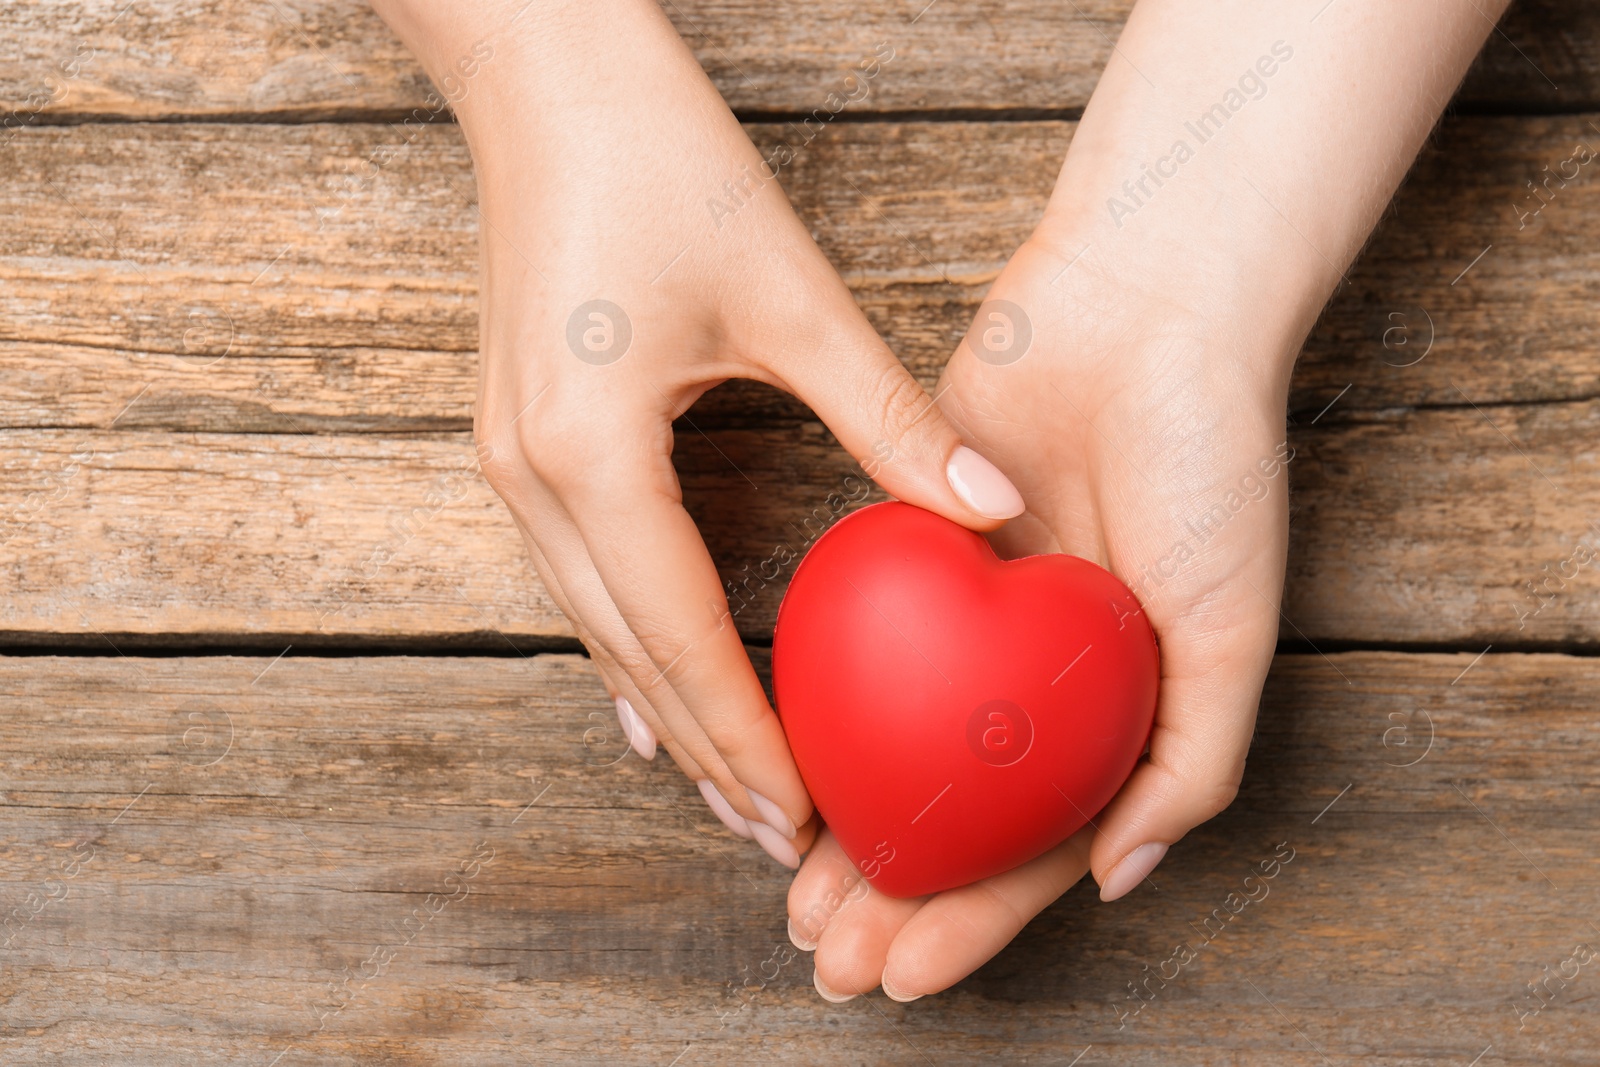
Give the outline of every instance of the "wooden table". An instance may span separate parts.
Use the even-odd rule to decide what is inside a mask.
[[[2,9],[0,203],[0,544],[0,1062],[8,1064],[960,1064],[1600,1064],[1600,962],[1573,963],[1577,945],[1600,946],[1600,731],[1595,720],[1600,576],[1572,555],[1600,539],[1599,183],[1588,169],[1523,229],[1513,208],[1539,170],[1600,139],[1600,7],[1539,0],[1512,12],[1301,358],[1292,393],[1292,546],[1283,632],[1241,796],[1174,849],[1148,888],[1111,907],[1078,885],[991,964],[947,994],[902,1006],[875,994],[835,1007],[816,998],[805,954],[767,978],[784,937],[785,872],[724,832],[671,764],[628,757],[603,690],[524,557],[505,510],[472,469],[477,221],[468,155],[453,124],[397,125],[425,106],[426,80],[378,20],[355,0],[83,1]],[[1117,0],[991,4],[675,0],[664,5],[760,144],[786,137],[882,41],[895,50],[866,99],[827,124],[788,170],[784,187],[878,329],[928,385],[1007,255],[1031,227],[1128,5]],[[764,389],[728,387],[709,396],[678,443],[686,495],[730,577],[831,492],[851,462],[808,412]],[[1215,917],[1252,867],[1282,847],[1293,851],[1266,897],[1223,922]],[[739,617],[763,670],[777,586]],[[1175,947],[1196,957],[1169,981]]]

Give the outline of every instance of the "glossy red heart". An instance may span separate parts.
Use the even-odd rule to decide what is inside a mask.
[[[982,536],[925,510],[889,501],[849,514],[818,540],[800,564],[779,609],[772,657],[775,703],[803,778],[822,816],[851,860],[876,889],[900,898],[936,892],[1003,872],[1042,854],[1080,829],[1112,798],[1131,772],[1151,733],[1159,675],[1157,641],[1136,598],[1116,577],[1087,560],[1058,553],[1002,562]]]

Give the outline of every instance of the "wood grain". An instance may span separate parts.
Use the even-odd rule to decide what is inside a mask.
[[[0,1063],[26,1065],[836,1064],[1559,1065],[1592,1064],[1600,1032],[1589,966],[1531,1017],[1530,991],[1584,943],[1600,946],[1600,755],[1592,716],[1600,659],[1508,649],[1596,650],[1600,339],[1593,310],[1600,189],[1588,167],[1534,217],[1525,185],[1600,133],[1600,8],[1542,0],[1517,3],[1302,355],[1291,393],[1292,544],[1281,638],[1306,651],[1274,661],[1238,800],[1173,848],[1150,883],[1111,907],[1080,883],[983,970],[944,995],[901,1006],[878,995],[827,1006],[783,931],[788,873],[724,830],[669,762],[631,755],[598,679],[534,575],[503,506],[476,474],[470,445],[477,321],[475,188],[469,158],[446,110],[413,137],[398,121],[430,110],[423,73],[363,2],[75,0],[0,7],[0,152],[0,645],[78,655],[0,655]],[[663,7],[763,148],[785,138],[881,41],[895,50],[869,94],[801,151],[783,186],[875,326],[928,387],[1009,254],[1037,220],[1074,127],[1084,106],[1130,6],[1127,0],[961,4],[668,0]],[[851,462],[801,405],[759,385],[715,389],[680,426],[677,456],[687,501],[725,577],[736,582],[831,519],[829,497],[853,487]],[[1204,925],[1281,841],[1296,850],[1270,891],[1214,937]],[[782,572],[736,618],[763,678]],[[1149,981],[1185,942],[1199,954],[1177,979]],[[1462,653],[1336,651],[1373,642]]]
[[[225,0],[194,4],[77,0],[41,8],[13,5],[0,14],[0,37],[11,44],[0,82],[0,110],[51,122],[111,117],[157,119],[198,116],[271,120],[403,114],[424,106],[431,87],[415,62],[379,19],[360,0],[276,0],[264,5]],[[894,54],[855,109],[885,111],[1033,109],[1080,109],[1085,105],[1131,5],[1125,0],[1084,0],[1066,5],[1033,0],[983,5],[831,1],[772,5],[743,0],[671,0],[662,5],[732,108],[748,111],[810,113],[884,42]],[[1568,110],[1600,103],[1600,18],[1588,5],[1524,0],[1507,17],[1468,78],[1462,98],[1469,105]],[[1315,38],[1317,5],[1307,5],[1307,38]]]
[[[1462,639],[1518,643],[1546,641],[1590,645],[1598,609],[1591,549],[1600,543],[1595,486],[1600,405],[1588,402],[1414,411],[1307,428],[1289,437],[1300,451],[1294,460],[1290,557],[1281,636],[1317,639],[1359,633],[1370,639],[1427,643],[1446,628]],[[1437,628],[1446,617],[1465,623]]]
[[[581,658],[0,658],[0,915],[42,893],[53,901],[11,930],[0,970],[0,1056],[15,1064],[198,1062],[305,1064],[582,1063],[923,1062],[1022,1061],[1110,1064],[1466,1064],[1489,1044],[1504,1063],[1584,1065],[1600,1029],[1583,974],[1519,1031],[1514,1006],[1580,942],[1592,943],[1598,869],[1593,828],[1600,778],[1590,710],[1600,671],[1594,660],[1555,656],[1356,654],[1280,657],[1273,670],[1240,800],[1172,850],[1155,881],[1115,906],[1099,905],[1091,885],[1076,886],[991,964],[947,994],[901,1007],[877,995],[829,1007],[810,990],[810,957],[784,950],[785,872],[722,829],[674,768],[628,755],[601,686]],[[1202,925],[1280,841],[1295,851],[1264,897],[1208,938]],[[1159,969],[1180,941],[1198,947],[1198,959],[1131,1017],[1128,985]]]
[[[457,640],[489,651],[571,635],[532,572],[509,514],[477,474],[468,435],[182,434],[117,430],[0,432],[0,469],[20,500],[0,516],[7,556],[0,602],[0,637],[12,643],[68,641],[99,647],[165,640],[273,645]],[[1591,556],[1600,536],[1587,517],[1600,514],[1600,400],[1574,403],[1431,409],[1327,418],[1293,431],[1291,551],[1281,636],[1288,641],[1593,647],[1600,592]],[[751,591],[735,620],[747,639],[767,641],[791,569],[774,561],[798,554],[847,508],[872,498],[852,461],[818,423],[798,422],[767,428],[680,432],[675,456],[687,503],[726,579]],[[1174,529],[1202,518],[1219,499],[1172,518]]]
[[[572,631],[543,591],[505,508],[479,475],[470,443],[463,437],[396,439],[291,434],[247,436],[44,432],[11,436],[1,451],[8,484],[31,487],[6,516],[6,595],[1,626],[14,641],[53,632],[119,648],[126,636],[324,642],[340,636],[475,636],[480,646],[504,649],[510,637],[568,636]],[[109,510],[99,518],[94,513],[100,499]]]
[[[116,422],[120,428],[264,432],[412,432],[470,426],[476,340],[476,223],[471,165],[454,127],[431,128],[373,176],[366,160],[395,136],[384,126],[233,127],[156,125],[26,129],[8,150],[13,169],[0,194],[10,224],[0,238],[0,355],[7,369],[0,397],[0,427],[106,427],[136,394],[142,399]],[[1590,116],[1539,119],[1462,118],[1448,123],[1305,347],[1290,404],[1310,417],[1343,392],[1339,409],[1571,399],[1600,394],[1600,344],[1590,298],[1600,259],[1589,232],[1600,213],[1600,184],[1586,171],[1519,230],[1525,182],[1585,139],[1600,149]],[[1038,219],[1072,128],[1068,123],[837,125],[820,137],[785,175],[788,192],[872,321],[915,374],[930,388],[995,274]],[[701,426],[806,418],[804,407],[762,387],[737,384],[712,392],[695,415]],[[771,125],[751,128],[763,145],[788,134]]]

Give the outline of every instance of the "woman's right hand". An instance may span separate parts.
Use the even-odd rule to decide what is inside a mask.
[[[989,531],[1023,510],[1021,496],[997,468],[970,449],[876,334],[808,233],[748,138],[653,0],[487,5],[468,11],[422,0],[379,0],[378,8],[441,82],[480,41],[490,50],[456,107],[478,171],[482,244],[481,369],[476,428],[485,475],[512,511],[540,577],[595,659],[635,748],[651,757],[658,739],[726,824],[793,868],[815,835],[812,807],[781,730],[729,616],[721,579],[688,513],[671,460],[672,422],[708,389],[732,377],[752,378],[792,392],[813,408],[855,458],[890,456],[872,469],[888,493],[975,529]]]

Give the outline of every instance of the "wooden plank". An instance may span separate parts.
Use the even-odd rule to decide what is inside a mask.
[[[452,639],[490,650],[572,633],[543,593],[508,514],[476,472],[469,435],[170,434],[165,432],[20,430],[0,432],[0,468],[18,499],[5,514],[0,639],[13,642],[247,641],[253,644]],[[1600,513],[1600,400],[1557,404],[1338,414],[1293,432],[1291,551],[1282,635],[1285,640],[1593,646],[1600,593],[1591,553],[1600,536],[1590,517]],[[796,556],[846,509],[879,498],[821,425],[800,421],[767,428],[680,432],[675,456],[687,503],[726,579],[753,591],[735,619],[747,639],[767,641],[791,567],[777,567],[781,545]]]
[[[0,238],[0,353],[7,370],[0,396],[0,427],[105,427],[141,389],[143,399],[116,423],[124,428],[265,432],[462,430],[470,425],[476,340],[476,223],[470,162],[453,126],[428,130],[372,178],[365,161],[394,137],[385,126],[238,127],[206,125],[26,129],[8,150],[12,169],[0,189],[0,208],[11,222]],[[1600,341],[1590,299],[1600,255],[1589,236],[1600,213],[1600,186],[1586,170],[1520,230],[1516,206],[1531,207],[1524,182],[1567,157],[1577,139],[1600,145],[1589,115],[1542,119],[1461,119],[1449,122],[1308,343],[1293,385],[1292,407],[1313,415],[1347,387],[1340,409],[1579,398],[1600,394]],[[930,387],[995,274],[1036,222],[1073,127],[1066,123],[835,125],[783,177],[789,194],[871,319],[917,376]],[[702,425],[805,417],[805,409],[765,388],[738,384],[710,393],[695,418]],[[785,135],[779,126],[752,127],[764,146]]]
[[[1553,642],[1593,648],[1598,600],[1592,549],[1600,542],[1595,484],[1600,401],[1565,404],[1473,407],[1389,413],[1290,433],[1298,454],[1294,462],[1290,556],[1281,633],[1286,640],[1345,637],[1404,642],[1459,640],[1508,643]]]
[[[0,14],[0,38],[12,43],[0,83],[0,109],[25,120],[57,122],[95,118],[249,117],[274,119],[407,113],[427,106],[429,84],[409,54],[361,0],[278,0],[266,5],[224,0],[197,5],[78,0],[44,7],[13,5]],[[662,5],[734,109],[804,114],[823,106],[829,92],[861,93],[844,79],[883,43],[894,52],[856,109],[900,111],[964,109],[1080,109],[1088,99],[1131,4],[1124,0],[1084,0],[1070,5],[1024,0],[976,9],[961,5],[833,0],[772,6],[744,0],[678,0]],[[1587,5],[1525,0],[1507,18],[1468,78],[1462,99],[1472,105],[1567,110],[1600,102],[1600,16]]]
[[[545,594],[504,506],[481,478],[465,435],[395,439],[304,435],[217,436],[140,433],[17,432],[0,449],[8,484],[29,487],[7,515],[5,596],[0,627],[13,641],[54,632],[120,648],[126,638],[167,636],[311,643],[342,637],[476,636],[480,645],[505,648],[508,637],[570,636],[572,630]]]
[[[784,950],[785,872],[725,833],[674,768],[627,755],[603,691],[581,658],[0,658],[0,915],[30,908],[0,955],[0,1051],[7,1063],[67,1065],[181,1058],[192,1063],[630,1063],[829,1063],[1070,1062],[1109,1064],[1466,1064],[1492,1044],[1497,1063],[1584,1065],[1600,1031],[1583,972],[1519,1029],[1515,1007],[1582,942],[1595,944],[1597,756],[1591,710],[1600,664],[1582,657],[1356,654],[1278,658],[1239,801],[1173,849],[1151,887],[1108,907],[1079,885],[990,965],[949,993],[902,1007],[876,996],[829,1007],[811,992],[809,957]],[[1294,851],[1262,897],[1224,925],[1214,915],[1281,841]],[[1197,957],[1132,1016],[1128,987],[1159,970],[1183,942]]]

